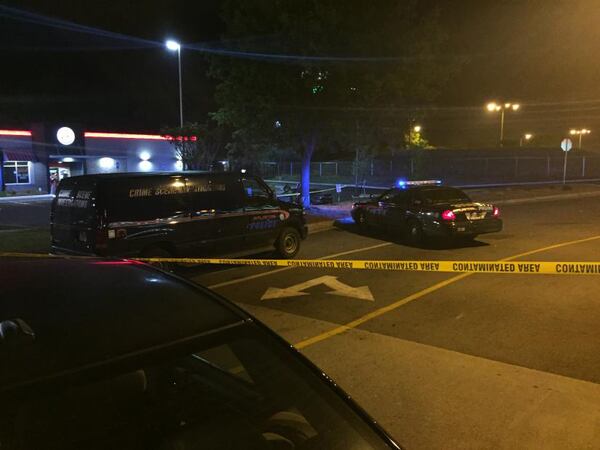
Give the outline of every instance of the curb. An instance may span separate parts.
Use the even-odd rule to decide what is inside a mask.
[[[574,199],[583,198],[596,197],[600,196],[600,192],[582,192],[584,193],[559,194],[544,196],[532,197],[516,199],[511,199],[494,202],[502,205],[523,204],[537,202],[550,201],[568,199]]]
[[[49,200],[55,197],[53,194],[44,194],[42,195],[36,195],[18,196],[0,197],[0,203],[7,202],[32,201],[38,201]]]
[[[330,230],[335,228],[335,226],[334,225],[337,219],[333,220],[328,220],[311,223],[308,224],[308,235],[313,234],[318,232]]]

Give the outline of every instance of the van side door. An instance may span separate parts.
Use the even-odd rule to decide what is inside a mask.
[[[247,177],[242,179],[242,184],[245,200],[245,210],[247,222],[246,229],[245,248],[260,248],[272,246],[276,239],[280,231],[282,223],[286,213],[281,209],[276,198],[270,188],[261,180],[255,177]]]
[[[244,203],[241,184],[238,179],[228,178],[214,179],[210,182],[217,188],[213,192],[211,209],[214,215],[213,219],[214,239],[214,254],[221,256],[235,256],[239,254],[244,245],[244,240],[246,231],[247,219],[245,216]]]

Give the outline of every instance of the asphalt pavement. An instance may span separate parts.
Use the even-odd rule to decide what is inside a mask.
[[[33,199],[22,199],[16,197],[14,198],[3,198],[0,202],[0,229],[13,227],[20,228],[40,228],[49,226],[49,219],[51,203],[51,198]]]
[[[364,271],[285,268],[237,267],[198,267],[185,270],[182,274],[227,296],[281,334],[327,372],[408,449],[500,448],[589,449],[600,448],[600,307],[597,276],[453,274],[443,273]],[[297,258],[306,259],[439,260],[481,260],[598,261],[600,253],[600,204],[595,197],[506,205],[501,209],[505,227],[501,233],[485,235],[470,245],[442,245],[414,248],[391,236],[359,232],[350,221],[342,221],[333,229],[310,234]],[[1,201],[0,206],[0,227],[47,227],[50,201]]]
[[[407,448],[426,449],[472,448],[600,448],[600,307],[597,276],[453,274],[435,273],[239,267],[189,269],[185,275],[231,299],[279,332],[333,377]],[[597,261],[600,254],[600,201],[589,198],[506,206],[502,211],[505,227],[502,233],[485,235],[469,246],[451,245],[414,248],[385,235],[362,234],[350,223],[341,223],[336,229],[313,234],[306,240],[298,258],[449,260],[486,260]]]

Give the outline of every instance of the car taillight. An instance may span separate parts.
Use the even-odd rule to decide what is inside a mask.
[[[500,211],[498,207],[494,206],[493,209],[493,217],[499,217],[500,213]]]
[[[451,210],[446,210],[442,212],[441,216],[443,220],[447,220],[449,221],[457,219],[455,213]]]

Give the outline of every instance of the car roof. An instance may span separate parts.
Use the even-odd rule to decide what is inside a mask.
[[[72,370],[91,364],[177,341],[243,322],[250,318],[225,300],[199,287],[139,262],[118,260],[48,258],[44,259],[0,259],[0,284],[2,291],[0,306],[0,322],[20,319],[36,334],[33,340],[0,340],[0,391],[10,386]]]
[[[459,190],[461,189],[452,186],[440,185],[422,185],[420,186],[412,186],[408,188],[411,190],[438,190],[451,189],[455,189]]]
[[[444,185],[435,185],[422,185],[401,187],[395,186],[391,188],[392,190],[403,191],[410,191],[414,192],[423,191],[427,191],[442,190],[449,189],[462,190],[456,187]]]
[[[71,181],[107,180],[116,179],[128,179],[151,178],[170,176],[183,176],[188,177],[192,176],[209,177],[225,177],[238,178],[242,176],[242,174],[235,172],[211,172],[199,171],[171,172],[167,171],[165,172],[124,172],[110,173],[92,174],[69,177],[64,179],[68,182]],[[243,176],[252,176],[248,174],[243,174]]]

